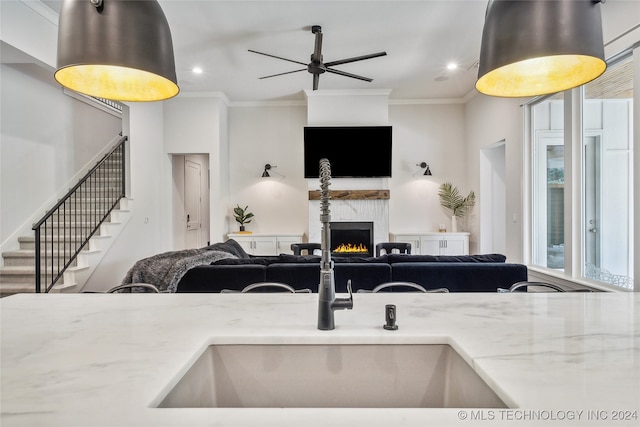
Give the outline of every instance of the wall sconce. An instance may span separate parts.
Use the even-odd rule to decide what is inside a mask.
[[[422,169],[425,169],[424,173],[421,175],[426,176],[432,176],[432,174],[429,166],[426,162],[422,162],[418,164],[415,165],[418,166]]]
[[[585,84],[601,75],[606,69],[603,41],[600,5],[605,0],[490,0],[487,7],[483,32],[476,90],[487,95],[506,97],[527,97],[559,92]]]
[[[275,168],[277,167],[276,165],[272,165],[267,163],[264,167],[264,170],[261,176],[263,178],[268,178],[272,176],[270,174],[269,171],[273,169],[271,168]],[[273,173],[274,173],[278,174],[274,171],[270,172]]]
[[[65,0],[60,13],[58,35],[57,68],[54,77],[63,86],[86,95],[119,101],[156,101],[175,97],[179,91],[175,69],[175,64],[171,33],[164,13],[156,0],[135,1],[123,0]]]

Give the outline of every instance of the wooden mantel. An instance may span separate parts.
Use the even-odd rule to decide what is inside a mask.
[[[390,190],[330,190],[329,192],[331,200],[386,200],[390,199]],[[320,200],[320,196],[321,192],[318,190],[313,191],[309,191],[309,200]]]

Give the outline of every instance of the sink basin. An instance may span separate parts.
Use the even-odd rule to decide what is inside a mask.
[[[233,408],[417,408],[470,407],[477,408],[506,408],[505,404],[452,347],[446,344],[338,345],[210,345],[160,403],[159,407],[174,408],[212,407]]]

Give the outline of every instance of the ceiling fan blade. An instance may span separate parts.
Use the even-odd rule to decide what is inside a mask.
[[[306,71],[308,69],[306,68],[302,69],[300,69],[286,72],[275,74],[259,77],[259,79],[264,79],[279,76],[283,75],[290,74],[302,71]]]
[[[373,79],[366,77],[361,76],[350,73],[345,72],[329,68],[326,68],[326,72],[327,72],[357,79],[369,82],[371,82]]]
[[[301,62],[285,58],[266,53],[260,52],[253,50],[249,49],[248,51],[254,53],[283,60],[291,62],[302,65],[307,66],[308,64]]]
[[[314,74],[313,77],[313,90],[317,90],[319,85],[319,76],[318,74]]]
[[[374,58],[383,56],[387,55],[386,52],[377,52],[379,53],[375,53],[361,56],[344,59],[325,63],[325,66],[328,67],[359,61]]]

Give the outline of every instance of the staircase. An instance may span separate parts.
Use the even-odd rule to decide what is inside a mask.
[[[100,227],[98,231],[89,241],[85,248],[79,252],[69,268],[64,272],[63,276],[49,292],[57,293],[68,292],[76,292],[80,291],[90,276],[131,217],[130,210],[132,201],[128,199],[121,199],[117,208],[112,211],[108,218]],[[7,251],[2,254],[4,266],[0,268],[0,298],[18,293],[35,293],[35,239],[34,235],[18,237],[19,249],[14,251]],[[78,242],[79,236],[67,236],[66,242]]]
[[[105,254],[130,217],[129,205],[130,201],[124,197],[124,136],[114,148],[39,221],[34,226],[34,234],[18,238],[19,249],[2,253],[4,265],[0,269],[0,297],[21,293],[48,292],[76,292],[80,290]],[[36,279],[39,271],[40,284]]]

